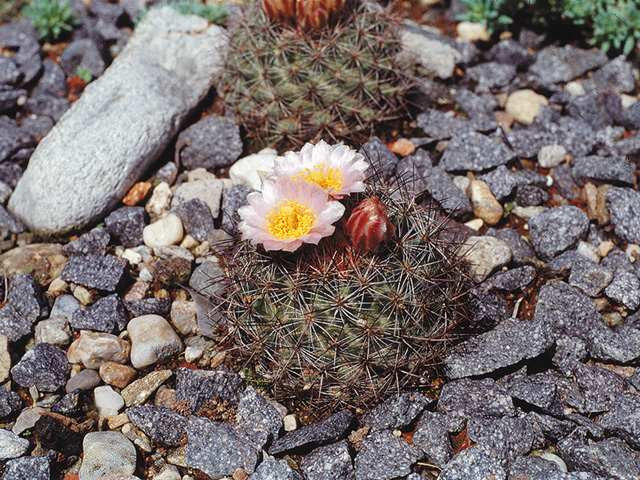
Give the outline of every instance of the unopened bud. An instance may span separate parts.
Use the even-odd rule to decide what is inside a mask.
[[[389,242],[395,234],[395,227],[389,220],[387,214],[387,207],[375,196],[364,200],[354,209],[346,225],[346,230],[352,242],[362,250],[366,252],[375,252],[383,245]]]

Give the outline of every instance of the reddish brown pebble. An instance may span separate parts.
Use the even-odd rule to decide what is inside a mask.
[[[134,206],[144,200],[152,187],[152,184],[149,182],[137,182],[131,189],[123,199],[122,201],[125,205],[130,206]]]
[[[391,151],[403,157],[405,157],[414,154],[416,149],[414,144],[410,140],[404,139],[400,139],[393,142],[388,143],[387,146]]]
[[[137,373],[135,369],[127,365],[123,365],[113,362],[106,362],[100,367],[99,372],[100,376],[105,383],[119,388],[124,388],[131,383],[132,380],[136,377]]]
[[[386,211],[386,207],[376,196],[363,200],[353,211],[346,225],[346,230],[352,242],[364,252],[375,252],[383,245],[391,240],[395,233],[395,227],[388,219]]]

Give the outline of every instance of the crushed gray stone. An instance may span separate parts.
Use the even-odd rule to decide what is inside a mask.
[[[471,480],[485,480],[489,478],[493,480],[506,480],[507,476],[499,460],[491,449],[483,445],[474,445],[458,453],[447,465],[440,473],[438,480],[458,480],[462,479]]]
[[[301,460],[300,467],[307,480],[323,480],[327,479],[344,480],[355,480],[355,474],[353,466],[353,461],[349,449],[349,444],[345,439],[338,442],[317,448],[312,451]]]
[[[539,258],[545,261],[549,261],[564,251],[575,247],[579,241],[586,238],[589,227],[589,219],[583,211],[573,206],[558,206],[537,214],[528,221],[531,243]]]
[[[368,427],[373,431],[406,427],[418,417],[422,412],[433,400],[420,393],[416,392],[406,392],[390,398],[371,410],[362,417],[361,422],[362,425]]]
[[[411,474],[411,466],[424,455],[419,449],[409,444],[401,437],[397,437],[389,430],[381,430],[369,434],[364,440],[361,448],[354,460],[355,480],[392,480],[399,476]]]
[[[515,154],[511,151],[501,142],[497,142],[488,137],[476,132],[469,132],[454,136],[445,150],[440,160],[440,164],[447,172],[458,171],[468,171],[479,172],[499,165],[503,165],[515,158]]]

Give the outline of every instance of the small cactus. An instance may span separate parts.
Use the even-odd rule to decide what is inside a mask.
[[[263,8],[258,4],[249,5],[243,17],[232,29],[229,57],[221,84],[221,93],[227,109],[233,113],[243,127],[250,149],[258,149],[266,146],[299,148],[306,142],[324,138],[352,140],[358,132],[370,133],[377,124],[400,117],[406,113],[404,97],[412,83],[406,69],[398,63],[400,42],[395,21],[389,10],[369,1],[347,3],[343,0],[263,0]]]
[[[318,414],[343,405],[362,407],[400,390],[420,388],[445,348],[448,333],[461,317],[464,275],[462,266],[454,254],[458,246],[442,240],[443,222],[437,219],[429,207],[418,203],[399,186],[373,185],[368,180],[365,192],[349,194],[340,200],[346,211],[332,235],[321,238],[317,245],[304,243],[295,251],[270,251],[247,240],[234,242],[229,248],[215,248],[224,276],[220,281],[225,288],[214,301],[217,315],[222,314],[227,320],[219,325],[242,369],[246,368],[280,400],[306,398]],[[369,216],[362,223],[357,220],[360,215]]]

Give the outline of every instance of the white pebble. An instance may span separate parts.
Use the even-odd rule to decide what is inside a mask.
[[[168,214],[155,222],[146,226],[143,230],[143,240],[146,246],[152,248],[177,244],[182,240],[184,234],[182,222],[178,216],[174,214]]]
[[[461,247],[458,254],[465,259],[469,265],[469,273],[476,281],[480,282],[486,279],[492,272],[508,263],[511,259],[512,254],[510,248],[506,242],[495,237],[483,236],[470,236]]]
[[[289,432],[297,429],[297,420],[295,415],[293,414],[288,414],[283,418],[283,422],[284,430]]]
[[[544,146],[540,149],[537,156],[539,165],[544,168],[551,168],[557,166],[563,162],[565,158],[567,152],[565,148],[561,145],[555,144]]]
[[[140,271],[139,275],[139,279],[144,282],[151,283],[153,282],[154,278],[152,274],[147,267],[143,267]]]
[[[152,219],[160,217],[169,211],[171,196],[171,189],[167,182],[161,182],[155,187],[149,200],[145,206],[145,209]]]
[[[564,90],[568,93],[575,96],[582,96],[586,95],[586,91],[584,87],[581,82],[573,81],[566,83]]]
[[[83,461],[79,473],[80,480],[97,480],[103,475],[108,473],[113,474],[119,473],[127,475],[132,475],[135,471],[137,460],[137,454],[134,445],[122,433],[114,431],[106,431],[102,432],[91,432],[85,435],[83,442]]]
[[[525,89],[512,92],[508,98],[505,107],[506,112],[510,115],[517,121],[525,125],[530,125],[539,114],[541,105],[548,105],[548,99],[541,95],[530,89]]]
[[[480,218],[476,218],[474,219],[469,221],[464,224],[466,226],[476,231],[479,231],[482,227],[484,225],[484,221]]]
[[[136,368],[143,368],[157,362],[165,360],[179,354],[183,351],[183,344],[180,338],[175,332],[167,321],[161,316],[151,314],[133,318],[128,324],[127,329],[132,343],[131,350],[131,364]]]
[[[586,258],[590,260],[595,263],[600,263],[600,256],[598,248],[593,245],[589,243],[584,241],[580,241],[577,248],[577,252]]]
[[[35,333],[35,339],[36,343],[47,343],[63,347],[68,346],[72,339],[71,332],[68,321],[63,317],[57,317],[48,319],[42,320],[36,324]]]
[[[128,260],[131,265],[136,265],[142,262],[142,255],[138,253],[131,249],[128,248],[124,250],[122,254],[122,258],[124,258]]]
[[[16,458],[20,457],[27,453],[31,445],[30,440],[22,438],[9,431],[4,429],[0,429],[0,461]]]
[[[123,364],[129,360],[130,346],[128,342],[114,335],[100,332],[95,332],[82,330],[79,338],[72,343],[67,352],[67,360],[71,363],[82,363],[87,368],[98,369],[103,364],[108,361]]]
[[[257,153],[240,159],[233,164],[229,170],[229,178],[236,184],[243,184],[255,190],[261,190],[262,180],[264,175],[272,170],[274,165],[275,160],[278,155],[277,151],[270,148],[266,148]]]
[[[112,417],[118,414],[120,410],[124,407],[125,402],[121,395],[113,390],[111,386],[101,386],[94,389],[94,395],[95,405],[100,416],[105,417]]]

